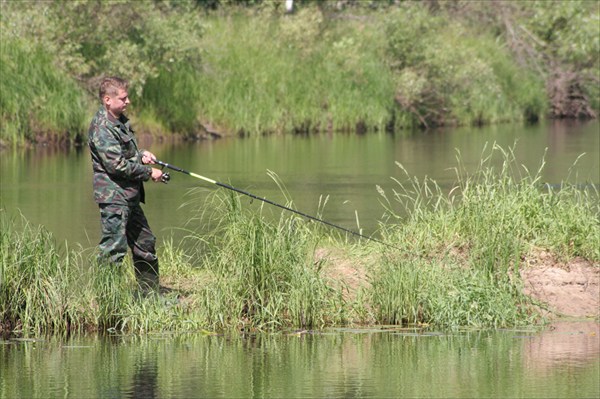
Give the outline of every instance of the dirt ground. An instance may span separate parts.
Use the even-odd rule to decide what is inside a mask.
[[[520,273],[524,283],[524,292],[547,306],[547,313],[550,317],[559,318],[563,317],[580,318],[598,318],[600,313],[600,264],[591,262],[581,258],[576,258],[566,262],[562,262],[553,255],[543,250],[533,251],[529,257],[525,259],[526,265],[520,269]]]
[[[581,258],[576,258],[566,262],[560,260],[549,252],[542,250],[534,250],[524,259],[520,269],[520,274],[523,281],[524,293],[534,298],[540,305],[542,312],[550,319],[578,318],[599,320],[600,316],[600,264],[591,262]],[[319,249],[316,254],[316,259],[326,262],[327,272],[332,279],[340,282],[344,288],[344,294],[346,298],[352,298],[359,287],[368,283],[363,265],[357,264],[339,251],[333,250]]]

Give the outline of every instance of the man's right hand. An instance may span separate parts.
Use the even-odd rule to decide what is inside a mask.
[[[162,170],[154,168],[152,168],[152,173],[151,177],[154,182],[161,182],[161,178],[163,174]]]

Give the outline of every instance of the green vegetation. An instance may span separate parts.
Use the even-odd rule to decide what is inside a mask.
[[[447,196],[435,182],[429,180],[417,181],[399,164],[406,177],[405,183],[398,180],[399,187],[390,199],[385,192],[380,191],[392,219],[402,219],[398,225],[387,223],[383,226],[385,240],[401,247],[401,256],[386,258],[377,270],[373,288],[373,304],[383,320],[390,322],[406,321],[415,323],[423,319],[439,324],[486,325],[517,325],[526,315],[527,299],[521,295],[518,274],[522,259],[535,247],[548,248],[564,258],[579,256],[594,260],[600,259],[600,208],[597,191],[592,187],[582,190],[568,184],[558,191],[551,188],[541,189],[540,175],[544,164],[533,174],[521,167],[516,161],[512,150],[493,145],[491,149],[484,150],[480,167],[473,175],[467,175],[460,164],[456,167],[457,183]],[[407,219],[394,215],[409,214]]]
[[[124,75],[132,82],[132,113],[139,132],[166,135],[177,133],[191,138],[215,131],[219,134],[246,134],[387,129],[499,123],[507,121],[533,121],[545,117],[594,117],[600,106],[598,83],[600,36],[598,3],[584,0],[570,1],[477,2],[463,1],[384,2],[344,1],[295,1],[296,13],[284,15],[281,2],[253,1],[184,2],[161,0],[138,2],[76,2],[56,0],[47,2],[0,2],[0,27],[2,35],[0,83],[1,129],[0,141],[17,144],[54,135],[70,141],[85,135],[86,116],[94,112],[98,82],[106,74]]]
[[[136,285],[132,266],[128,262],[119,268],[96,264],[89,251],[60,251],[50,234],[25,222],[15,221],[2,212],[0,235],[0,324],[4,330],[22,334],[114,329],[138,333],[154,331],[275,331],[287,329],[370,324],[431,324],[439,328],[468,327],[482,328],[527,325],[540,321],[535,305],[523,292],[519,272],[523,260],[540,247],[566,259],[579,256],[596,262],[600,260],[600,207],[597,191],[566,184],[559,190],[540,185],[540,170],[533,174],[516,164],[512,150],[493,146],[483,152],[480,169],[468,175],[458,162],[456,186],[446,193],[431,180],[418,181],[399,165],[406,178],[391,195],[380,191],[390,217],[381,223],[382,237],[395,249],[372,242],[359,242],[350,247],[337,237],[327,237],[319,225],[286,213],[276,220],[261,207],[244,206],[237,195],[217,191],[211,198],[211,213],[197,215],[201,222],[215,225],[211,236],[190,232],[189,238],[196,252],[167,244],[161,251],[161,282],[170,292],[146,295]],[[350,286],[339,273],[342,261],[367,276],[361,286]],[[344,248],[342,258],[323,254]]]
[[[445,17],[432,15],[426,8],[414,6],[396,10],[388,15],[386,23],[386,36],[388,44],[388,55],[397,80],[396,99],[409,119],[405,122],[410,126],[473,125],[496,123],[507,121],[535,120],[544,114],[545,108],[543,82],[526,70],[520,70],[511,58],[509,52],[497,43],[492,35],[482,34],[474,35],[464,25]]]
[[[73,140],[77,135],[81,135],[88,121],[89,116],[86,112],[86,95],[65,72],[54,68],[50,54],[43,47],[28,44],[25,40],[16,39],[14,40],[0,40],[0,64],[2,65],[0,75],[0,120],[2,127],[0,137],[0,142],[5,140],[17,144],[23,144],[27,141],[37,141],[36,135],[44,136],[41,140],[49,137],[55,140]]]
[[[354,130],[357,124],[383,129],[391,116],[393,94],[392,75],[382,62],[381,34],[374,27],[361,23],[331,21],[326,23],[321,11],[309,8],[300,12],[291,19],[260,15],[249,18],[243,14],[225,18],[208,18],[205,38],[205,61],[210,69],[203,74],[199,83],[202,96],[199,107],[208,120],[231,131],[255,135],[267,132],[309,132],[328,129],[339,130]]]

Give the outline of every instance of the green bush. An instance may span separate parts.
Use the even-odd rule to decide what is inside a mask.
[[[2,2],[0,25],[3,33],[2,94],[2,141],[31,141],[37,134],[51,132],[59,136],[85,131],[84,113],[90,114],[88,103],[96,103],[98,82],[106,75],[121,75],[131,81],[132,112],[142,130],[195,135],[202,124],[222,132],[255,135],[267,133],[336,131],[488,124],[509,121],[535,121],[549,112],[557,116],[592,116],[600,103],[597,75],[599,66],[598,10],[592,2],[498,2],[490,5],[474,2],[436,2],[436,7],[416,2],[348,4],[344,11],[337,11],[329,4],[302,3],[293,15],[284,15],[274,3],[251,3],[229,2],[213,12],[193,2],[161,1],[131,2],[79,2],[58,0],[43,2]]]
[[[543,83],[528,73],[519,73],[520,69],[514,61],[510,61],[510,54],[485,34],[477,33],[466,26],[445,16],[432,14],[424,7],[412,3],[391,11],[386,19],[385,26],[387,42],[387,59],[396,76],[396,100],[401,110],[398,123],[410,126],[471,125],[538,119],[544,112],[544,102],[540,100],[545,97]]]

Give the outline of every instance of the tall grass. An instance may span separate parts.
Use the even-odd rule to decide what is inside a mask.
[[[131,332],[225,330],[259,331],[296,327],[313,328],[343,322],[342,301],[337,292],[330,288],[319,264],[313,262],[313,254],[318,238],[300,219],[282,217],[278,223],[268,222],[261,214],[242,207],[239,197],[225,195],[214,198],[220,227],[211,238],[192,235],[191,239],[202,244],[205,252],[201,258],[190,259],[190,255],[169,244],[161,253],[161,280],[171,287],[173,293],[147,294],[137,285],[130,260],[121,265],[98,263],[93,256],[61,255],[51,234],[26,222],[17,224],[2,212],[0,291],[0,327],[22,334],[62,333],[85,330],[114,330]]]
[[[308,228],[306,222],[295,217],[281,217],[277,223],[269,222],[261,213],[243,208],[238,195],[214,198],[221,203],[214,206],[217,212],[214,216],[223,223],[212,238],[202,265],[212,276],[211,283],[203,290],[201,308],[206,314],[210,327],[218,329],[271,330],[292,327],[314,328],[342,321],[334,310],[340,308],[339,297],[329,286],[318,264],[314,263],[313,253],[318,242],[315,233]]]
[[[76,285],[73,274],[66,267],[63,257],[57,250],[51,234],[42,228],[36,228],[25,222],[21,224],[8,219],[2,211],[0,215],[0,322],[9,326],[10,329],[27,333],[51,330],[66,331],[72,322],[77,323],[77,313],[70,307],[73,297],[70,288]]]
[[[327,22],[319,9],[308,6],[292,18],[282,18],[264,14],[250,16],[242,14],[209,18],[203,40],[206,53],[204,60],[205,70],[198,84],[201,93],[200,112],[203,117],[231,130],[253,135],[271,132],[326,130],[354,130],[358,123],[381,129],[390,118],[393,101],[392,77],[381,58],[381,38],[374,22],[363,24],[346,21],[338,23],[331,21]]]
[[[35,134],[46,135],[57,140],[73,140],[77,135],[82,133],[89,122],[87,113],[90,103],[84,92],[72,78],[56,68],[52,55],[41,47],[29,44],[23,40],[3,39],[0,43],[0,116],[1,123],[0,140],[15,144],[22,144],[26,141],[35,141]]]
[[[72,332],[90,330],[114,330],[144,332],[161,329],[172,309],[164,306],[164,300],[155,295],[146,296],[136,282],[131,263],[127,262],[120,266],[98,263],[93,255],[86,255],[84,251],[60,250],[51,233],[41,227],[37,227],[22,219],[16,220],[0,211],[0,331],[29,335],[37,335],[50,333],[65,334]]]
[[[515,60],[497,30],[467,23],[449,13],[435,13],[422,4],[404,2],[374,11],[359,6],[348,12],[333,13],[327,8],[307,3],[290,16],[276,13],[275,7],[249,8],[229,7],[225,10],[208,14],[188,3],[176,2],[171,4],[58,2],[4,2],[0,22],[6,34],[1,47],[0,99],[2,127],[1,140],[16,143],[34,140],[37,135],[52,134],[63,140],[85,132],[99,80],[107,74],[120,74],[131,81],[132,109],[139,130],[159,135],[180,134],[195,136],[205,127],[220,133],[253,135],[321,131],[359,131],[454,125],[475,125],[539,119],[547,112],[547,95],[541,78]],[[124,26],[120,32],[88,28],[113,24]],[[113,47],[106,44],[116,40],[121,45]]]
[[[468,175],[460,163],[456,168],[457,183],[447,194],[434,182],[427,179],[420,181],[412,177],[400,164],[407,181],[397,180],[398,186],[391,197],[379,190],[391,216],[403,220],[399,225],[387,224],[383,227],[386,240],[401,249],[397,253],[386,256],[382,264],[374,268],[369,295],[378,322],[424,322],[450,326],[468,325],[497,327],[531,322],[535,314],[528,306],[529,300],[523,296],[518,274],[522,259],[535,247],[542,247],[567,258],[579,256],[595,261],[600,260],[600,207],[597,192],[592,185],[581,189],[566,183],[560,191],[545,188],[541,181],[542,162],[538,171],[531,173],[516,162],[513,149],[494,145],[484,150],[479,170]],[[400,218],[400,213],[409,215],[404,219]]]
[[[394,259],[386,258],[374,271],[368,295],[374,311],[374,318],[377,323],[402,325],[424,323],[446,328],[453,327],[493,328],[531,324],[535,322],[535,314],[530,314],[528,309],[529,301],[517,288],[516,283],[506,279],[498,282],[490,273],[483,270],[465,267],[448,258],[432,260],[424,259]]]

